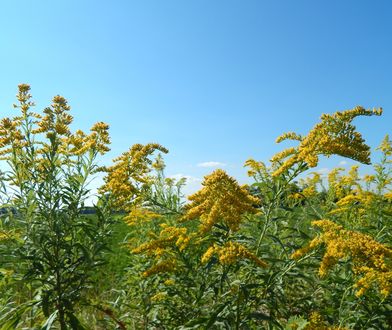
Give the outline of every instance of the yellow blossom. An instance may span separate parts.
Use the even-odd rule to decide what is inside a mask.
[[[201,262],[204,263],[208,262],[214,254],[216,254],[220,263],[223,265],[229,265],[234,263],[242,259],[247,259],[253,262],[260,267],[265,267],[268,265],[264,261],[260,259],[251,252],[243,245],[237,242],[229,241],[224,246],[220,247],[216,245],[209,247],[202,257]]]
[[[140,224],[143,225],[143,223],[156,219],[162,218],[162,215],[156,213],[145,208],[137,206],[134,206],[129,212],[123,219],[124,222],[130,226],[136,225]]]
[[[354,118],[358,116],[364,116],[381,115],[382,109],[367,110],[359,106],[353,109],[341,112],[337,112],[331,115],[327,114],[322,115],[320,123],[314,126],[312,130],[303,138],[295,135],[294,133],[289,133],[281,137],[276,141],[280,142],[286,139],[293,139],[301,141],[297,148],[290,148],[277,154],[272,160],[282,160],[288,157],[284,162],[272,175],[278,176],[286,171],[295,164],[306,163],[308,167],[317,167],[319,155],[329,156],[334,154],[353,159],[366,164],[370,164],[370,150],[369,146],[365,144],[361,135],[351,123]]]
[[[210,246],[203,255],[201,259],[201,263],[206,263],[211,259],[214,254],[216,250],[216,249],[215,245],[211,246]]]
[[[387,156],[391,156],[392,154],[392,142],[389,138],[389,135],[386,135],[383,140],[379,147],[377,149],[381,151]]]
[[[175,246],[181,251],[185,249],[188,245],[192,236],[187,234],[187,229],[174,226],[170,226],[166,224],[160,224],[162,229],[159,234],[157,238],[150,241],[142,244],[136,248],[131,251],[134,253],[145,253],[151,255],[155,255],[156,250],[159,249],[173,248]]]
[[[152,162],[149,158],[154,152],[159,151],[167,153],[167,149],[160,145],[155,143],[151,143],[145,145],[137,144],[133,145],[129,150],[114,160],[114,165],[107,168],[107,175],[104,179],[104,184],[100,189],[100,193],[107,193],[114,197],[113,200],[114,206],[119,209],[130,210],[133,206],[145,186],[149,184],[149,179],[147,175],[151,170],[151,166]]]
[[[175,284],[175,280],[173,279],[168,279],[164,281],[164,284],[167,286],[171,286]]]
[[[148,277],[157,274],[162,273],[166,273],[173,272],[176,268],[177,265],[175,261],[171,260],[166,260],[159,262],[141,274],[145,277]]]
[[[151,297],[151,301],[156,302],[162,301],[162,300],[166,299],[168,295],[167,292],[160,292]]]
[[[392,291],[392,269],[391,265],[392,257],[392,250],[388,247],[376,241],[371,236],[354,231],[346,230],[341,226],[329,220],[319,220],[312,223],[315,226],[320,228],[323,232],[314,239],[306,246],[293,254],[292,258],[297,259],[316,247],[321,244],[325,245],[326,249],[319,269],[320,276],[325,276],[330,269],[337,264],[339,260],[350,258],[352,263],[352,268],[355,274],[362,275],[355,285],[359,290],[356,295],[360,296],[373,285],[377,285],[381,293],[385,296],[389,295]]]
[[[270,175],[266,166],[263,162],[254,160],[255,159],[249,159],[245,162],[244,166],[249,168],[248,173],[247,171],[248,176],[253,177],[259,176],[260,177],[267,177]]]
[[[187,208],[185,219],[194,219],[199,218],[201,223],[200,228],[200,232],[208,232],[215,224],[224,223],[233,231],[237,231],[242,220],[242,216],[246,213],[253,213],[257,212],[253,205],[259,203],[258,199],[250,195],[245,188],[240,186],[235,179],[227,175],[225,171],[221,170],[217,170],[205,177],[202,185],[205,187],[187,198],[192,202]]]

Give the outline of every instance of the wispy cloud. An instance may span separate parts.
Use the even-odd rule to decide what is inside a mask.
[[[183,173],[180,173],[172,175],[169,177],[177,180],[181,180],[179,179],[184,178],[186,179],[186,183],[188,184],[201,182],[202,180],[202,179],[188,175],[182,174]]]
[[[179,173],[172,175],[169,177],[178,180],[182,178],[186,179],[185,185],[182,190],[182,192],[184,196],[188,196],[194,193],[199,190],[202,186],[201,185],[202,179],[194,176],[188,175],[182,173]]]
[[[217,167],[221,166],[222,167],[227,165],[224,163],[213,161],[207,161],[209,162],[205,162],[199,163],[196,165],[199,167],[206,167],[204,168],[213,167]]]
[[[343,160],[339,162],[340,167],[341,166],[344,166],[348,164],[347,161]]]
[[[323,175],[324,174],[326,174],[330,172],[330,169],[328,168],[321,168],[317,170],[316,171],[316,172]]]

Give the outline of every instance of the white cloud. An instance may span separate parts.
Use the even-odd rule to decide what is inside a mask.
[[[226,166],[226,164],[224,163],[213,161],[209,161],[207,162],[198,163],[197,166],[200,167],[206,167],[204,168],[211,167]]]
[[[343,160],[339,162],[340,167],[341,166],[344,166],[348,164],[347,161]]]
[[[199,178],[188,175],[183,174],[181,173],[177,173],[179,174],[170,175],[170,178],[172,178],[176,180],[181,180],[179,179],[184,178],[186,179],[186,182],[187,184],[199,182],[203,181]]]
[[[320,174],[326,174],[330,172],[330,169],[328,168],[321,168],[316,171],[316,172]]]
[[[182,192],[184,196],[188,196],[194,193],[199,190],[202,186],[201,185],[202,179],[200,178],[194,177],[190,175],[187,175],[180,173],[172,175],[169,177],[178,180],[182,178],[186,179],[185,185],[182,190]]]

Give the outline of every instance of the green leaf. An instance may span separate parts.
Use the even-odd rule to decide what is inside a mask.
[[[42,324],[41,330],[50,330],[54,321],[56,320],[58,311],[57,310],[51,314],[47,319],[43,325]]]

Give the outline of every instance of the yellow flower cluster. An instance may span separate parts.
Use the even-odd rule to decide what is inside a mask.
[[[300,135],[294,132],[288,132],[283,134],[276,139],[276,143],[279,143],[286,140],[293,140],[302,141],[303,137]]]
[[[52,139],[57,135],[69,136],[70,134],[69,125],[73,122],[73,117],[68,113],[71,109],[67,101],[64,97],[58,95],[53,98],[51,106],[46,108],[43,110],[44,116],[38,123],[38,129],[33,130],[33,134],[46,133],[47,138]]]
[[[345,330],[348,328],[337,326],[329,326],[328,324],[324,319],[319,312],[315,312],[315,311],[310,314],[308,322],[304,328],[304,330]]]
[[[148,174],[151,170],[152,161],[149,158],[154,152],[159,151],[165,153],[169,152],[163,146],[154,143],[144,145],[138,144],[133,145],[129,150],[114,160],[114,165],[106,169],[107,174],[104,180],[104,184],[100,189],[100,193],[108,193],[115,198],[113,200],[115,207],[128,211],[132,210],[133,205],[138,201],[137,198],[140,197],[142,190],[149,182]]]
[[[266,178],[270,176],[269,174],[269,170],[263,162],[254,160],[255,159],[249,159],[245,162],[244,167],[248,167],[249,169],[247,173],[249,177],[253,177],[259,179]]]
[[[312,173],[313,177],[308,177],[300,182],[303,187],[301,192],[299,193],[294,193],[289,195],[289,198],[296,199],[300,199],[309,198],[316,195],[317,193],[317,185],[321,183],[321,175],[318,173]]]
[[[167,273],[175,271],[176,267],[177,267],[177,263],[173,260],[172,260],[167,259],[160,262],[159,262],[144,272],[142,273],[143,277],[148,277],[156,274],[163,273]]]
[[[161,229],[159,236],[152,240],[143,244],[132,250],[132,252],[137,254],[144,253],[148,255],[153,255],[157,257],[161,257],[163,253],[168,252],[167,248],[171,248],[175,245],[181,252],[185,249],[189,243],[192,236],[187,234],[187,229],[174,226],[170,226],[166,224],[161,224],[162,231]]]
[[[372,237],[358,232],[346,230],[340,225],[328,220],[319,220],[312,223],[314,226],[318,227],[322,230],[322,234],[313,239],[307,246],[295,252],[291,257],[297,259],[316,247],[321,244],[326,245],[326,250],[319,268],[319,272],[320,276],[325,276],[330,269],[341,259],[351,258],[352,268],[355,273],[363,276],[354,284],[358,288],[357,295],[360,296],[373,285],[377,284],[381,293],[385,296],[389,295],[392,291],[392,249],[376,241]]]
[[[176,284],[174,283],[176,283],[174,279],[168,279],[164,281],[164,284],[167,286],[172,286]]]
[[[366,191],[361,190],[363,189],[359,189],[352,192],[351,194],[347,195],[336,202],[337,208],[329,212],[329,214],[339,214],[344,213],[348,211],[351,212],[357,209],[359,217],[365,214],[367,210],[369,210],[371,206],[375,200],[376,196],[372,192]]]
[[[392,154],[392,142],[389,138],[389,135],[386,135],[383,140],[379,147],[377,149],[384,153],[387,156],[391,156]]]
[[[18,126],[21,124],[16,120],[12,120],[9,118],[3,118],[0,123],[0,156],[2,156],[2,159],[8,159],[7,155],[13,153],[11,152],[17,153],[19,149],[21,149],[25,144],[25,137],[19,129]]]
[[[344,168],[333,168],[328,175],[328,184],[331,192],[333,192],[334,197],[339,199],[344,197],[358,190],[361,190],[360,178],[358,174],[358,166],[354,165],[356,166],[352,166],[347,175],[340,175],[341,172],[344,171]]]
[[[337,112],[331,115],[327,114],[322,115],[320,123],[313,127],[306,137],[302,137],[293,133],[287,133],[277,138],[278,143],[287,139],[292,139],[300,141],[299,146],[295,148],[290,148],[279,153],[272,158],[272,162],[278,162],[279,166],[273,175],[278,176],[285,172],[295,164],[306,163],[308,167],[317,167],[319,155],[329,156],[333,154],[353,159],[366,164],[370,163],[370,150],[369,146],[365,144],[361,135],[351,123],[354,118],[358,116],[364,116],[381,115],[382,109],[367,110],[359,106],[353,109],[341,112]]]
[[[358,172],[358,166],[352,166],[347,175],[340,176],[338,172],[344,169],[335,169],[331,171],[328,177],[328,181],[331,192],[336,201],[336,208],[329,212],[329,214],[343,214],[341,213],[356,211],[356,218],[364,216],[378,197],[373,192],[365,190],[361,185],[361,181]],[[374,181],[374,176],[367,175],[369,176],[365,176],[364,181],[370,183]]]
[[[222,223],[226,225],[233,231],[237,231],[245,213],[256,213],[256,209],[252,206],[260,201],[249,194],[246,188],[240,186],[235,179],[231,177],[224,171],[219,169],[215,171],[211,174],[206,176],[202,184],[205,187],[187,198],[192,202],[187,206],[187,211],[185,215],[185,219],[194,219],[199,218],[201,222],[199,230],[203,233],[208,232],[215,224]]]
[[[166,224],[161,224],[161,230],[158,236],[152,233],[150,234],[153,238],[152,240],[142,244],[132,250],[133,253],[138,254],[144,254],[148,256],[152,256],[158,262],[143,273],[143,276],[150,276],[159,273],[171,272],[175,270],[178,265],[174,256],[176,251],[183,251],[188,245],[194,235],[187,233],[187,229],[174,226],[170,226]]]
[[[200,262],[204,263],[208,262],[212,257],[213,255],[217,255],[220,263],[223,265],[229,265],[238,261],[236,260],[247,259],[253,261],[257,265],[261,267],[267,267],[267,264],[252,253],[244,246],[239,243],[230,241],[222,247],[215,244],[207,249],[207,250],[203,255]]]
[[[77,130],[74,134],[70,134],[66,137],[62,139],[62,148],[64,153],[66,154],[79,156],[84,154],[90,150],[98,152],[102,155],[110,150],[108,146],[110,144],[109,129],[109,125],[103,122],[99,122],[94,124],[90,130],[92,132],[87,136],[83,131]]]
[[[81,155],[91,150],[99,152],[102,154],[109,150],[108,146],[110,141],[107,124],[101,122],[94,125],[91,129],[91,134],[87,136],[85,133],[79,130],[76,133],[72,134],[69,127],[73,121],[73,117],[69,114],[70,108],[66,99],[61,96],[55,96],[52,101],[52,105],[43,110],[44,115],[42,116],[28,110],[35,104],[30,101],[30,86],[22,83],[19,87],[19,92],[17,97],[21,105],[14,105],[21,110],[21,116],[14,117],[13,119],[5,118],[0,122],[0,155],[9,155],[2,158],[9,159],[10,155],[18,153],[23,147],[27,147],[35,151],[33,164],[37,170],[42,172],[49,163],[48,157],[39,157],[39,155],[52,153],[64,156],[63,163],[71,163],[72,161],[69,157],[76,155]],[[39,138],[39,135],[44,133],[49,142]],[[62,165],[60,159],[56,159],[58,167]]]
[[[10,231],[0,230],[0,241],[5,240],[11,240],[18,239],[20,237],[20,233],[19,233],[15,231]]]
[[[151,301],[155,302],[159,302],[164,300],[166,299],[168,295],[167,292],[158,292],[158,293],[151,297]]]
[[[140,224],[142,225],[149,221],[153,219],[158,219],[162,217],[162,215],[161,215],[143,207],[135,206],[129,212],[123,219],[124,222],[130,226],[132,226]]]

